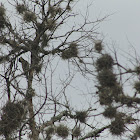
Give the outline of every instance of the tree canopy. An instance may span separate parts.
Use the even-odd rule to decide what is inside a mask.
[[[129,53],[126,57],[119,57],[118,53],[114,47],[107,48],[104,44],[104,40],[99,38],[98,29],[100,22],[104,21],[105,17],[93,21],[88,18],[88,14],[84,16],[82,14],[74,12],[75,0],[10,0],[7,4],[1,3],[0,8],[0,94],[1,109],[0,128],[0,138],[8,140],[16,139],[47,140],[59,139],[76,140],[105,139],[109,136],[121,139],[126,139],[137,140],[140,136],[139,113],[140,95],[140,65],[137,55],[133,56]],[[122,59],[128,64],[124,65]],[[6,7],[9,5],[12,11]],[[81,20],[77,20],[80,15]]]

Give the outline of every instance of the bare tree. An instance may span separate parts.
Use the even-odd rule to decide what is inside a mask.
[[[2,139],[30,139],[37,140],[42,139],[46,140],[55,139],[76,139],[80,140],[89,139],[100,139],[104,135],[106,135],[108,130],[112,134],[121,137],[127,137],[131,136],[132,139],[136,139],[140,136],[139,132],[140,128],[138,124],[139,120],[138,116],[140,100],[139,95],[140,89],[140,85],[139,81],[135,82],[134,86],[136,93],[133,89],[134,94],[128,95],[124,92],[123,87],[125,88],[128,81],[132,80],[132,76],[135,77],[140,74],[139,66],[133,69],[128,68],[119,63],[116,51],[113,50],[114,58],[109,54],[109,49],[107,54],[101,42],[103,41],[97,40],[98,35],[97,30],[99,23],[103,21],[106,17],[91,22],[87,14],[81,22],[77,23],[77,19],[79,15],[72,12],[75,1],[73,0],[12,0],[7,3],[13,10],[12,12],[5,8],[7,4],[1,4],[0,9],[0,60],[1,68],[0,73],[1,83],[0,81],[1,89],[1,108],[0,133]],[[84,80],[88,85],[92,85],[93,91],[89,91],[89,86],[86,90],[80,85],[78,88],[76,80],[80,81],[79,84]],[[85,102],[81,105],[85,107],[80,109],[74,106],[72,101],[78,102],[80,107],[80,99]],[[105,118],[103,122],[100,120],[103,116],[111,120],[107,122]],[[136,130],[130,128],[130,126],[136,126],[137,125]],[[124,74],[130,77],[125,78]]]

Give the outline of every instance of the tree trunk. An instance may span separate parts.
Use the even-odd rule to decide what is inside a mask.
[[[38,140],[39,138],[39,134],[37,129],[36,126],[35,118],[33,117],[34,115],[33,107],[32,98],[28,101],[28,106],[29,104],[28,108],[30,120],[29,123],[30,129],[32,132],[31,139],[34,140]]]

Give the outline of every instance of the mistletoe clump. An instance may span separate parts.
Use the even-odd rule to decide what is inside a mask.
[[[131,107],[133,103],[133,98],[129,96],[124,95],[120,95],[119,98],[119,102],[121,102],[121,104],[125,104],[129,107]]]
[[[27,11],[25,12],[24,13],[23,17],[24,21],[28,22],[35,21],[36,21],[36,17],[34,13],[32,12]]]
[[[113,101],[113,96],[109,93],[111,92],[105,90],[99,94],[99,101],[101,105],[110,105]]]
[[[97,77],[97,78],[99,82],[102,87],[111,87],[115,86],[117,81],[116,80],[116,75],[110,70],[106,69],[100,72],[99,73]]]
[[[57,125],[56,132],[58,135],[59,136],[63,138],[64,138],[68,137],[69,133],[69,131],[68,127],[61,124],[58,126]]]
[[[62,13],[62,9],[63,8],[59,7],[50,6],[49,8],[49,12],[51,15],[51,17],[55,17],[57,14],[61,14]]]
[[[96,64],[97,70],[100,71],[104,69],[112,69],[114,62],[113,58],[108,54],[104,54],[104,55],[97,59]]]
[[[115,97],[119,95],[123,94],[123,90],[122,86],[117,83],[116,83],[114,87],[112,89],[111,87],[112,93]]]
[[[71,43],[68,49],[67,49],[63,51],[61,56],[63,60],[64,59],[65,61],[65,59],[69,59],[75,57],[79,56],[78,55],[78,51],[77,44],[75,43]]]
[[[77,137],[81,135],[81,131],[80,127],[77,127],[73,129],[72,134],[74,137]]]
[[[120,117],[122,116],[115,118],[115,120],[111,122],[110,131],[112,134],[113,135],[117,135],[118,136],[122,134],[125,130],[125,124],[122,118]]]
[[[23,105],[19,103],[8,102],[2,109],[3,112],[1,116],[0,125],[0,133],[4,135],[5,137],[12,133],[15,130],[19,127],[24,117],[24,113],[25,114]]]
[[[19,14],[23,14],[27,9],[27,7],[23,4],[17,4],[16,9]]]
[[[111,119],[112,117],[113,119],[116,115],[117,110],[116,112],[116,110],[117,109],[111,106],[110,106],[108,107],[107,107],[103,113],[104,116]]]
[[[57,24],[55,20],[50,18],[50,19],[47,20],[46,24],[46,28],[51,31],[53,31],[55,28]]]
[[[51,126],[46,130],[46,134],[49,135],[53,134],[55,130],[53,126]]]
[[[101,52],[103,49],[102,41],[100,40],[99,40],[95,42],[95,47],[94,45],[95,50],[99,53],[101,53]]]
[[[86,121],[87,116],[88,117],[87,111],[76,111],[76,117],[80,122],[85,123]]]

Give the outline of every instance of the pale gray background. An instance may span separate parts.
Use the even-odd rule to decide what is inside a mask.
[[[107,15],[111,15],[107,20],[102,23],[100,27],[100,31],[104,34],[105,38],[105,41],[108,43],[112,43],[110,42],[115,41],[118,46],[119,47],[123,48],[127,48],[130,44],[131,43],[133,46],[139,50],[140,46],[140,1],[138,0],[97,0],[93,1],[93,6],[91,6],[89,13],[91,18],[98,17],[102,17]],[[91,2],[91,0],[82,0],[80,3],[81,6]],[[129,44],[128,39],[130,42]]]

